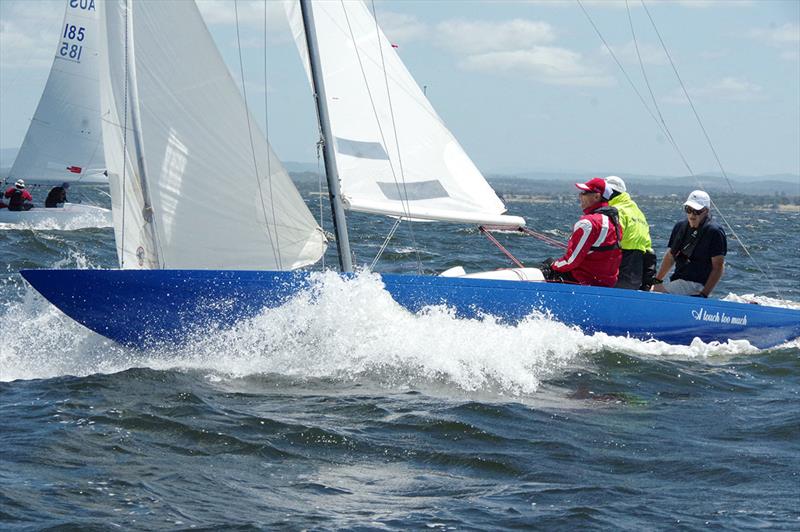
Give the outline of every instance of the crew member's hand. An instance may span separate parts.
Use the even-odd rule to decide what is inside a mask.
[[[552,279],[553,272],[552,271],[552,265],[556,260],[553,258],[548,258],[541,263],[539,267],[545,279],[548,280]]]

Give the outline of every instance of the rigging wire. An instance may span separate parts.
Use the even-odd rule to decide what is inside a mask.
[[[323,234],[325,236],[324,221],[322,177],[323,171],[321,167],[321,159],[322,139],[316,143],[317,167],[318,186],[319,218],[319,224]],[[321,266],[324,271],[325,268],[325,257],[326,253],[323,253]]]
[[[369,267],[369,271],[372,271],[377,263],[384,252],[389,242],[394,235],[402,220],[402,218],[398,217],[395,222],[375,257]]]
[[[234,6],[237,46],[240,71],[242,82],[242,90],[251,151],[253,165],[255,173],[255,177],[259,192],[259,196],[264,217],[267,237],[274,257],[279,258],[267,220],[266,206],[264,201],[262,188],[258,170],[258,165],[254,142],[248,102],[243,64],[238,7],[238,0],[234,0]]]
[[[126,1],[125,10],[125,31],[124,36],[125,42],[124,55],[125,69],[123,115],[123,144],[122,185],[121,242],[120,247],[121,251],[120,258],[120,268],[124,270],[125,262],[125,239],[127,183],[127,165],[128,167],[127,154],[128,120],[128,85],[129,73],[128,74],[129,65],[128,26],[129,6]]]
[[[651,15],[649,10],[643,0],[640,1],[648,17],[668,59],[675,75],[700,127],[720,169],[731,191],[735,192],[715,148],[707,132],[691,98],[685,86],[674,62]]]
[[[588,12],[585,8],[581,0],[576,1],[608,52],[623,74],[629,84],[650,116],[656,123],[669,140],[673,140],[671,135],[666,128],[665,124],[662,124],[654,114],[628,73],[601,32]],[[690,174],[694,175],[692,170],[682,152],[675,142],[670,143],[679,155]]]
[[[709,136],[682,80],[677,70],[677,68],[656,25],[654,20],[646,6],[644,0],[640,0],[657,35],[661,44],[663,51],[669,60],[676,77],[681,85],[683,92],[693,111],[698,124],[702,131],[725,179],[731,191],[734,192],[733,187],[720,160]],[[718,205],[712,201],[712,204],[728,229],[742,248],[746,255],[756,267],[762,275],[769,283],[774,292],[779,293],[772,280],[771,270],[768,263],[764,263],[771,275],[769,275],[764,271],[759,263],[751,254],[744,242],[739,236]],[[661,117],[661,112],[653,96],[654,105]],[[639,56],[640,65],[643,72],[645,71],[643,62]],[[702,183],[693,173],[692,175],[703,189]],[[634,41],[636,44],[635,33],[634,35]],[[638,43],[636,45],[638,54]]]
[[[271,169],[272,155],[273,155],[271,145],[269,142],[269,95],[268,80],[268,59],[267,40],[268,36],[267,25],[267,0],[264,0],[264,85],[265,133],[268,147],[266,156],[268,188],[269,192],[270,206],[275,232],[278,268],[283,270],[280,243],[280,239],[278,233],[278,226],[274,201],[272,173]]]
[[[369,85],[364,67],[359,51],[359,47],[355,44],[354,49],[364,83],[376,122],[382,145],[387,147],[386,138],[379,118],[377,109],[370,85]],[[403,190],[401,191],[394,166],[390,156],[388,160],[391,173],[401,199],[401,205],[407,215],[410,219],[410,208],[408,204],[407,193],[405,193],[405,184],[404,177],[400,176],[403,183]],[[345,7],[344,0],[341,0],[341,4],[350,35],[353,43],[357,42]],[[380,37],[380,33],[376,33],[376,38],[380,49],[381,46]],[[421,268],[418,251],[417,249],[418,265],[418,272]],[[416,251],[417,248],[416,243],[412,233],[412,241]],[[386,73],[385,64],[383,66],[384,75]],[[387,91],[388,89],[388,80],[387,82]],[[405,201],[402,199],[405,195]]]
[[[392,124],[398,158],[398,162],[400,169],[400,176],[403,187],[403,193],[405,196],[406,205],[408,205],[408,196],[402,160],[402,153],[400,148],[396,122],[392,102],[391,95],[382,44],[380,38],[380,30],[377,19],[377,13],[374,0],[371,1],[373,19],[375,23],[376,40],[380,54],[382,68],[386,89],[390,115],[392,120]],[[413,222],[409,217],[409,229],[417,260],[417,270],[418,274],[422,275],[421,260],[413,229]],[[410,210],[410,207],[406,206],[407,214]]]
[[[627,13],[633,41],[635,48],[642,75],[651,98],[652,103],[660,121],[661,126],[669,141],[676,150],[690,174],[694,177],[694,173],[685,158],[683,154],[679,148],[668,127],[656,99],[643,62],[640,51],[629,6],[628,0],[625,0],[626,9]]]
[[[579,6],[619,68],[649,114],[666,135],[671,144],[682,160],[692,178],[697,182],[701,190],[706,190],[699,177],[694,173],[671,133],[664,120],[646,76],[643,62],[639,53],[638,45],[632,23],[629,8],[628,15],[640,65],[656,109],[662,120],[657,119],[647,104],[624,67],[619,60],[584,6],[581,0],[576,0]],[[723,174],[733,192],[733,189],[713,147],[700,118],[678,73],[677,69],[655,24],[654,20],[647,9],[644,0],[640,0],[648,15],[661,43],[663,49],[669,60],[675,74],[678,79],[686,97],[690,104],[711,148]],[[712,201],[712,205],[727,228],[741,247],[745,254],[769,283],[774,292],[779,293],[771,278],[755,259],[716,203]],[[629,5],[626,0],[626,10]]]

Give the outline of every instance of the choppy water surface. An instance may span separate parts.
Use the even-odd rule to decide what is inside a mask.
[[[111,228],[58,231],[45,228],[0,227],[0,244],[5,270],[0,279],[0,529],[176,529],[226,527],[236,529],[643,529],[770,528],[796,530],[800,525],[800,342],[761,352],[745,342],[678,346],[582,333],[549,320],[532,318],[514,327],[494,322],[455,320],[445,308],[410,316],[383,293],[376,278],[366,274],[349,283],[326,275],[316,307],[297,300],[242,323],[233,330],[196,337],[189,345],[144,352],[118,347],[64,317],[22,282],[17,270],[34,267],[113,267],[116,262]],[[715,295],[800,301],[800,216],[787,212],[733,212],[725,213],[756,259],[753,263],[731,238],[727,272]],[[413,235],[403,227],[378,268],[392,272],[437,271],[460,264],[471,270],[505,266],[504,258],[476,232],[456,226],[416,224]],[[513,213],[526,216],[532,226],[564,240],[579,212],[576,203],[510,204]],[[359,263],[370,262],[392,223],[353,215],[350,226]],[[673,205],[640,201],[652,224],[655,242],[663,249],[673,222],[680,216],[680,199]],[[508,236],[503,241],[531,264],[557,252],[534,240]]]

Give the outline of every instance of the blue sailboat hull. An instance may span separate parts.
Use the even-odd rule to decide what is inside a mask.
[[[387,274],[381,276],[386,289],[399,304],[413,312],[432,305],[446,305],[454,309],[458,316],[468,318],[489,314],[511,323],[520,321],[535,311],[547,312],[553,319],[578,327],[586,333],[603,332],[610,335],[659,340],[673,344],[689,344],[695,337],[707,342],[743,339],[760,348],[772,347],[800,336],[800,311],[723,301],[607,288],[558,284],[428,276]],[[194,270],[22,270],[21,275],[49,301],[67,315],[88,328],[121,344],[144,348],[162,342],[181,343],[194,334],[202,334],[210,327],[228,327],[265,309],[281,305],[313,283],[308,272]]]

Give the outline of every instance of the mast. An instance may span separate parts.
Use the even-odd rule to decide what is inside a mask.
[[[340,185],[331,130],[323,77],[320,63],[312,9],[309,0],[300,0],[300,4],[309,59],[312,80],[320,128],[322,137],[323,155],[331,205],[333,214],[333,222],[337,240],[337,246],[341,272],[352,272],[353,270],[349,239],[343,203],[341,199]]]
[[[132,0],[126,0],[126,32],[128,60],[126,66],[130,93],[132,130],[136,155],[137,172],[143,196],[143,207],[142,212],[143,218],[148,225],[148,229],[156,262],[160,268],[165,268],[160,255],[154,223],[152,203],[150,198],[145,168],[142,133],[140,120],[138,90],[136,70],[133,24]]]

